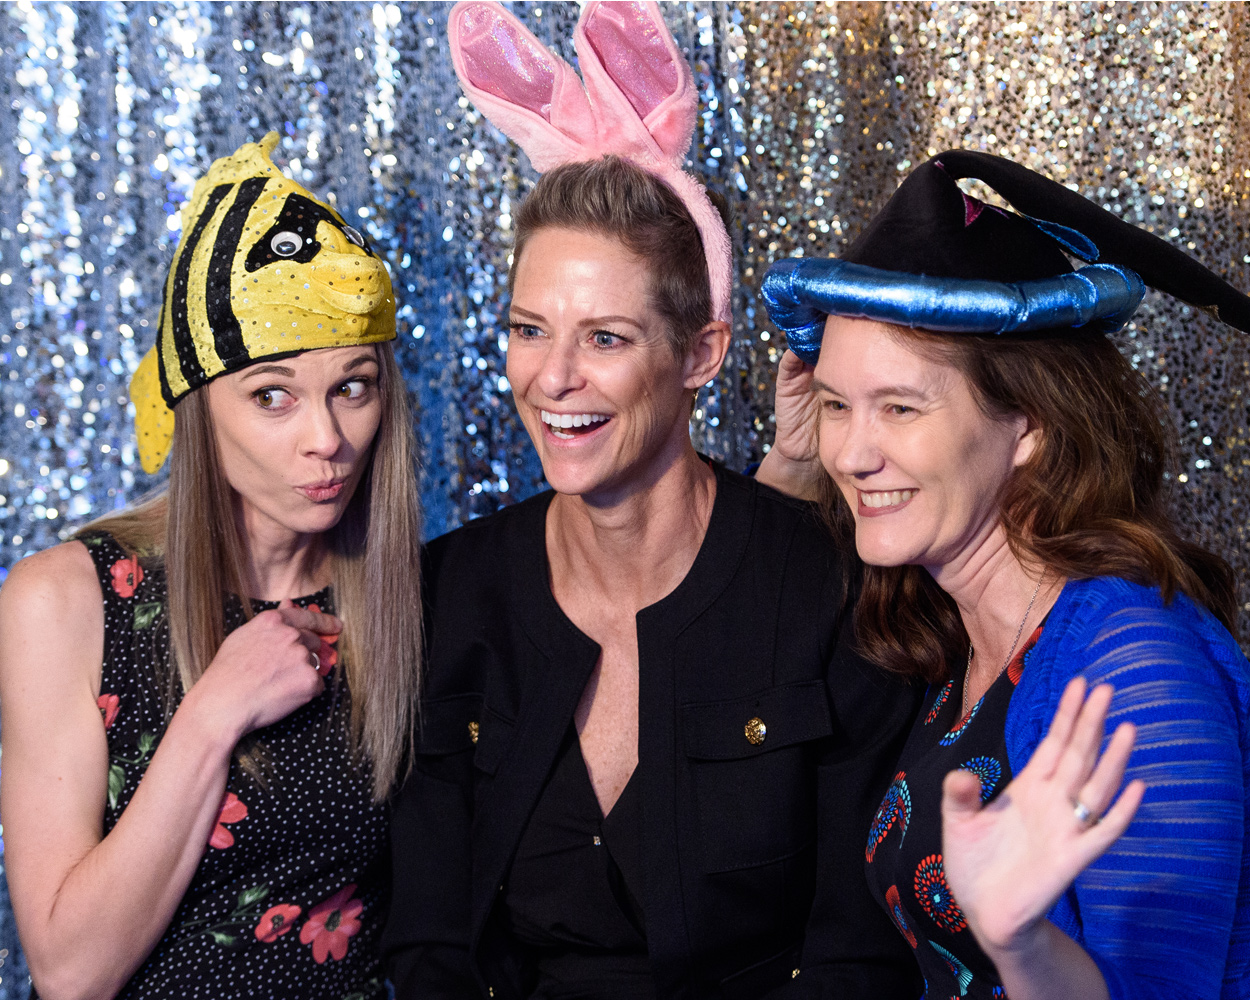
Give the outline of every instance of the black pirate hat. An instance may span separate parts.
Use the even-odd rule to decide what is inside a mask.
[[[1188,255],[1051,180],[1010,160],[972,151],[948,151],[928,161],[912,172],[847,252],[839,259],[789,259],[774,264],[765,279],[763,292],[771,320],[787,334],[790,347],[806,361],[815,363],[826,315],[844,315],[945,332],[1006,334],[1057,328],[1112,332],[1123,326],[1138,306],[1147,284],[1201,308],[1215,309],[1224,322],[1250,333],[1250,300]],[[963,193],[955,182],[961,178],[979,178],[1005,198],[1020,214],[985,204]],[[1087,263],[1074,272],[1068,254]]]

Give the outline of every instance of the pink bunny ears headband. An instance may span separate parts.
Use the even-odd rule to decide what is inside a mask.
[[[671,36],[656,2],[590,2],[584,7],[573,38],[583,78],[547,48],[498,3],[463,0],[449,14],[449,32],[453,65],[466,94],[494,125],[519,144],[539,173],[566,163],[588,161],[610,154],[621,156],[666,182],[683,201],[697,225],[707,260],[714,319],[731,322],[732,269],[729,238],[723,222],[700,183],[682,169],[693,135],[699,99],[688,64]]]

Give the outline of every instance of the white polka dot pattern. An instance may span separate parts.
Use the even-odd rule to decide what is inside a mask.
[[[222,1000],[265,997],[370,1000],[387,996],[376,948],[384,920],[388,832],[387,809],[371,802],[369,768],[350,761],[346,721],[349,709],[347,689],[331,677],[324,694],[284,719],[254,734],[266,760],[264,788],[232,761],[220,816],[194,878],[164,937],[119,996],[128,1000],[176,997]],[[110,752],[109,794],[103,826],[107,834],[125,809],[164,732],[166,719],[161,672],[169,647],[163,567],[129,558],[111,537],[98,534],[86,540],[97,567],[105,602],[105,655],[100,701]],[[242,608],[234,598],[226,604],[227,632],[243,623]],[[295,602],[333,609],[330,588]],[[255,602],[256,610],[276,605]]]

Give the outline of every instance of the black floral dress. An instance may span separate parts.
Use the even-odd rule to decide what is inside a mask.
[[[348,691],[329,677],[324,693],[291,715],[255,733],[267,762],[264,788],[232,761],[218,818],[197,871],[165,935],[119,995],[124,998],[261,998],[313,1000],[373,1000],[387,996],[376,948],[384,920],[389,870],[387,809],[372,802],[370,770],[350,762],[346,725]],[[164,568],[131,557],[106,533],[84,539],[93,558],[104,594],[105,639],[100,708],[109,746],[108,794],[103,829],[107,835],[127,806],[164,734],[167,718],[161,675],[169,644]],[[332,612],[332,594],[328,588],[294,603]],[[227,632],[243,623],[242,608],[236,599],[226,605]],[[277,605],[254,601],[256,611]]]
[[[926,982],[925,1000],[1001,1000],[1006,996],[992,963],[978,945],[947,885],[943,861],[940,805],[944,778],[951,770],[970,770],[982,780],[982,802],[990,802],[1012,779],[1004,731],[1011,698],[1045,625],[1038,627],[1003,672],[965,716],[961,704],[965,666],[943,685],[931,685],[898,764],[897,772],[873,820],[866,847],[866,870],[870,889],[913,950]]]

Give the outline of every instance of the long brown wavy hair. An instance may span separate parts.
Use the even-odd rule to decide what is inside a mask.
[[[1209,609],[1231,633],[1235,629],[1236,599],[1234,575],[1224,559],[1179,536],[1168,509],[1164,475],[1174,444],[1164,401],[1107,337],[1068,330],[1008,338],[932,332],[891,326],[895,336],[933,362],[950,364],[964,375],[982,412],[994,419],[1021,413],[1043,432],[1031,459],[1010,474],[1000,496],[1000,516],[1011,550],[1024,565],[1070,579],[1115,576],[1160,589],[1166,601],[1179,592]],[[955,604],[922,566],[864,567],[856,618],[857,635],[865,656],[885,669],[933,682],[945,679],[950,664],[967,657],[970,642]],[[851,514],[839,491],[831,491],[824,505],[836,531],[846,532]]]
[[[338,524],[326,533],[337,614],[344,622],[336,682],[345,681],[350,697],[350,735],[353,752],[370,762],[374,799],[381,802],[402,776],[415,728],[423,641],[419,571],[420,525],[413,431],[404,382],[389,342],[376,345],[382,415],[368,467]],[[235,514],[235,494],[222,472],[205,387],[184,396],[177,406],[167,488],[149,500],[92,522],[77,533],[106,530],[129,552],[163,568],[167,578],[170,655],[162,666],[169,695],[168,711],[207,669],[225,637],[223,605],[228,596],[247,594],[247,548]],[[267,760],[264,747],[248,735],[235,753],[245,771],[264,783]],[[250,602],[242,601],[245,617],[253,616]]]

